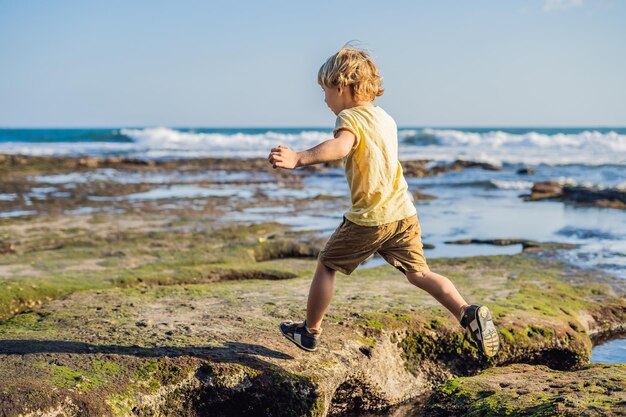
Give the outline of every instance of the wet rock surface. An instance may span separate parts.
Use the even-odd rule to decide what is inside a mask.
[[[115,157],[102,158],[98,157],[53,157],[0,154],[0,172],[3,176],[42,175],[50,173],[71,172],[96,168],[119,168],[133,170],[172,170],[176,169],[191,170],[201,170],[210,169],[232,171],[246,171],[282,173],[287,171],[273,169],[264,158],[202,158],[182,160],[145,160],[133,158]],[[501,170],[497,166],[482,162],[458,160],[445,164],[432,164],[431,160],[401,161],[405,175],[412,176],[428,176],[437,175],[444,172],[456,171],[468,168],[479,168],[489,170]],[[342,168],[341,160],[301,168],[304,171],[317,172],[330,168]]]
[[[493,171],[499,171],[501,168],[488,163],[471,161],[459,160],[453,161],[452,163],[432,165],[432,161],[426,160],[419,160],[417,161],[403,161],[402,164],[404,175],[411,177],[421,177],[437,175],[442,173],[458,171],[469,168],[478,168]]]
[[[531,194],[521,196],[527,201],[535,201],[551,199],[584,205],[590,205],[609,208],[626,209],[626,190],[619,188],[602,188],[586,186],[565,185],[555,181],[536,182],[531,189]]]

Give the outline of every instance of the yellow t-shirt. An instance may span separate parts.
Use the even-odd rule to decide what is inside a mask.
[[[407,191],[408,187],[398,156],[397,124],[380,106],[357,106],[342,111],[338,114],[333,135],[340,129],[347,129],[357,137],[353,149],[342,159],[351,194],[352,206],[345,214],[346,218],[354,223],[365,226],[381,225],[403,219],[416,214],[416,209]]]

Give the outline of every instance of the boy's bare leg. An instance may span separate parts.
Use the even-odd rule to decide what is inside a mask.
[[[318,260],[316,271],[310,287],[307,306],[307,317],[306,322],[308,327],[312,329],[320,329],[324,314],[332,298],[333,292],[335,275],[336,271],[327,267]]]
[[[430,271],[424,271],[422,272],[407,272],[406,275],[408,280],[414,285],[426,291],[431,295],[445,307],[460,321],[462,314],[462,307],[469,305],[460,294],[452,282],[448,278]]]
[[[472,338],[484,355],[490,357],[495,355],[499,351],[500,345],[500,341],[497,329],[493,321],[489,309],[485,306],[475,304],[470,306],[466,302],[449,279],[443,276],[430,271],[422,272],[407,272],[406,275],[408,280],[413,284],[429,293],[450,311],[457,319],[460,322],[465,309],[469,307],[470,313],[467,319],[467,323],[463,323],[463,327],[469,330]]]

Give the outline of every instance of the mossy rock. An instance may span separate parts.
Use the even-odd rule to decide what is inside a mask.
[[[428,392],[451,378],[470,376],[497,367],[520,362],[560,369],[577,369],[587,365],[593,338],[619,330],[626,319],[626,302],[620,292],[620,283],[606,276],[569,267],[559,262],[530,254],[428,260],[431,269],[450,278],[468,301],[489,305],[503,341],[501,354],[488,360],[480,355],[454,317],[428,294],[414,287],[392,266],[356,270],[351,276],[337,275],[333,300],[325,318],[321,346],[315,354],[303,351],[286,341],[276,328],[280,320],[305,318],[306,299],[315,265],[315,246],[303,235],[291,233],[273,223],[245,226],[206,224],[203,232],[188,229],[186,221],[169,223],[154,219],[158,227],[110,231],[106,222],[64,228],[50,224],[18,225],[25,232],[14,253],[1,256],[0,267],[12,272],[0,294],[0,310],[6,319],[0,323],[0,415],[60,409],[67,414],[120,415],[195,415],[218,411],[224,415],[337,415],[350,410],[379,409]],[[137,221],[130,216],[121,216],[120,221]]]
[[[613,416],[622,415],[626,409],[626,365],[610,365],[600,364],[588,365],[575,371],[556,371],[544,366],[533,366],[520,364],[489,369],[477,376],[451,379],[437,389],[426,406],[425,416],[472,416]]]

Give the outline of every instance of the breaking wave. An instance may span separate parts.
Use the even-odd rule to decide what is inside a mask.
[[[249,157],[265,157],[272,147],[282,144],[297,150],[307,149],[331,137],[331,129],[176,129],[164,127],[147,128],[99,129],[0,130],[0,153],[14,153],[34,155],[124,155],[146,158]],[[560,165],[574,164],[589,165],[626,165],[626,130],[622,129],[502,129],[400,129],[398,133],[400,160],[429,159],[440,161],[462,159],[487,162],[499,165],[509,163]]]

